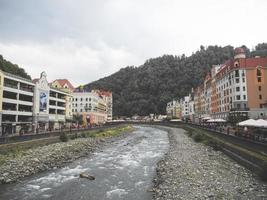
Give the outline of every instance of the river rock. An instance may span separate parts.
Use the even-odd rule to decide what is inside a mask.
[[[91,175],[88,174],[88,173],[82,172],[84,173],[80,173],[80,178],[85,178],[91,180],[95,180],[95,177]]]

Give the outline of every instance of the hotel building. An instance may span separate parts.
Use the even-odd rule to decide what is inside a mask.
[[[76,91],[72,93],[72,109],[73,115],[82,115],[84,120],[84,126],[91,125],[91,126],[104,124],[107,120],[107,105],[103,98],[96,92],[94,92]]]
[[[203,84],[195,89],[195,106],[197,121],[201,120],[201,118],[209,117],[214,118],[220,118],[234,122],[238,119],[253,118],[267,118],[267,58],[256,57],[252,58],[246,58],[244,50],[241,48],[236,48],[234,59],[228,60],[224,64],[212,66],[212,70],[206,77]]]

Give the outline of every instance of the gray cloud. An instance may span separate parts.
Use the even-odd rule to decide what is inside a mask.
[[[266,39],[267,29],[265,25],[267,17],[267,2],[263,0],[235,0],[215,1],[211,0],[197,1],[189,0],[185,1],[171,0],[90,0],[23,0],[19,1],[11,0],[0,0],[0,53],[9,60],[23,66],[33,76],[38,76],[41,71],[45,70],[51,80],[57,78],[68,78],[76,84],[86,83],[110,74],[127,65],[141,65],[146,59],[164,54],[190,54],[198,49],[200,45],[226,45],[230,44],[236,46],[244,44],[250,47]]]

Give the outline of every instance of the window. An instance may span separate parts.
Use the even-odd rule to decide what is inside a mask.
[[[246,89],[244,85],[243,87],[243,91],[246,91]]]
[[[240,104],[237,104],[237,108],[240,109],[241,105],[240,107]]]
[[[243,84],[245,82],[245,78],[242,78]]]
[[[235,70],[235,77],[239,77],[239,70]]]
[[[82,112],[82,109],[80,109],[80,112]]]
[[[246,100],[246,95],[243,95],[243,99]]]
[[[245,103],[244,106],[245,109],[247,107]]]
[[[257,68],[257,76],[262,76],[262,73],[260,68]]]
[[[236,87],[236,91],[239,92],[240,91],[240,87]]]
[[[236,100],[240,100],[240,95],[237,95],[236,98]]]
[[[262,99],[262,95],[260,93],[259,98],[260,99]]]
[[[78,98],[76,98],[76,101],[78,101]]]
[[[236,81],[236,83],[239,83],[239,78],[237,78]]]
[[[258,86],[258,90],[261,91],[261,86]]]
[[[88,98],[86,98],[86,101],[88,101]]]
[[[256,72],[257,70],[256,74],[258,82],[262,82],[262,71],[261,67],[257,67],[257,68]]]
[[[83,98],[80,98],[80,101],[83,101]]]

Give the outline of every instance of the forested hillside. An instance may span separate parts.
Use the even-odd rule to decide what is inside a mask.
[[[8,61],[4,59],[2,55],[0,55],[0,70],[2,70],[2,71],[10,73],[24,78],[31,79],[31,77],[26,73],[24,69],[19,67],[19,66]]]
[[[210,69],[213,64],[220,64],[234,56],[234,47],[230,46],[221,47],[217,46],[210,46],[205,49],[202,45],[199,50],[188,57],[184,55],[178,56],[168,55],[164,55],[160,57],[147,60],[144,64],[138,67],[130,66],[126,67],[111,75],[86,85],[85,89],[89,90],[98,88],[112,91],[114,103],[113,104],[114,116],[118,115],[123,116],[131,116],[135,114],[144,115],[151,113],[161,114],[165,113],[166,103],[171,100],[179,98],[188,94],[192,87],[196,87],[203,79],[206,72]],[[251,52],[247,47],[243,46],[247,53],[247,56],[267,55],[267,43],[256,45],[255,51]]]

